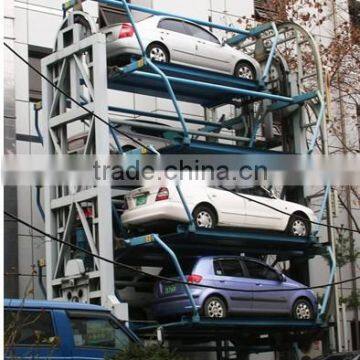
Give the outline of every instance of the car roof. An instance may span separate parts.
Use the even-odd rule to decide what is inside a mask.
[[[45,300],[15,299],[4,299],[4,306],[9,308],[13,308],[50,309],[76,310],[93,311],[101,311],[108,312],[110,311],[98,305],[89,304],[63,301],[49,301]]]

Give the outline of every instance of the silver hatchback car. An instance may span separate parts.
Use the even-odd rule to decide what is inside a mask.
[[[255,80],[259,79],[261,70],[258,62],[250,56],[240,51],[229,46],[212,33],[204,28],[194,23],[180,19],[162,16],[152,16],[137,23],[137,27],[148,55],[152,60],[162,62],[168,62],[224,73],[251,80]],[[129,23],[122,23],[102,28],[101,32],[106,33],[108,58],[114,60],[128,59],[133,55],[140,56],[141,52],[139,44],[135,34],[133,26]]]

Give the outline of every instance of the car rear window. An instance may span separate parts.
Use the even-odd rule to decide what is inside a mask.
[[[51,314],[49,311],[37,310],[39,311],[30,311],[22,309],[16,310],[5,310],[4,317],[5,322],[4,333],[4,339],[5,347],[11,347],[12,345],[35,346],[51,346],[53,347],[57,345],[55,335]]]
[[[185,276],[186,275],[191,275],[195,266],[197,262],[197,259],[192,259],[190,260],[180,261],[180,265]],[[169,277],[178,277],[179,275],[174,265],[172,264],[167,264],[169,265],[163,267],[159,274],[160,276]]]
[[[120,324],[113,319],[110,315],[104,314],[97,314],[77,312],[68,312],[73,333],[74,343],[76,347],[94,347],[99,348],[122,349],[131,343],[131,338],[125,331]]]

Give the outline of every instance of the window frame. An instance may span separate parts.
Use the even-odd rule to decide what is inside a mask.
[[[213,259],[213,267],[214,275],[217,276],[222,276],[238,278],[246,278],[246,272],[244,267],[240,258],[235,257],[233,258],[217,258]],[[226,262],[224,261],[237,261],[242,271],[242,276],[238,276],[230,275],[225,274],[222,264],[222,262]],[[221,275],[216,274],[215,263],[219,263],[220,267],[221,270],[223,274]]]
[[[241,260],[243,263],[243,265],[246,270],[246,277],[250,279],[264,280],[269,281],[280,281],[279,277],[279,273],[274,269],[270,266],[259,261],[248,259],[245,259]],[[271,271],[277,275],[276,279],[271,279],[254,277],[250,276],[250,273],[247,264],[247,262],[250,262],[255,263],[264,267],[265,269],[266,267],[268,271]]]
[[[185,21],[183,21],[185,25],[185,26],[189,26],[190,36],[195,37],[193,38],[199,39],[210,42],[210,43],[214,43],[218,45],[221,45],[221,43],[219,39],[213,34],[209,31],[201,26],[191,22]],[[210,36],[210,38],[214,39],[214,41],[208,40],[194,35],[192,31],[191,30],[191,26],[199,29],[205,33]]]
[[[60,342],[56,342],[53,344],[42,343],[40,344],[35,343],[29,344],[25,344],[14,342],[9,348],[23,347],[40,348],[50,348],[59,349],[61,346],[61,339],[58,335],[56,331],[54,316],[53,311],[50,309],[40,309],[24,308],[20,308],[4,307],[4,331],[5,329],[5,313],[8,312],[15,312],[24,313],[29,312],[46,314],[50,315],[51,328],[52,332],[53,335],[48,337],[60,338]]]
[[[192,35],[188,32],[186,26],[185,28],[185,23],[184,21],[180,19],[170,18],[163,18],[161,19],[160,19],[157,25],[157,28],[160,29],[161,29],[174,32],[174,33],[179,34],[190,36]],[[184,33],[180,32],[170,29],[168,29],[161,27],[161,23],[165,21],[168,21],[180,23],[182,24],[184,29]]]
[[[118,326],[118,327],[129,339],[129,343],[133,342],[138,343],[139,341],[137,337],[133,334],[119,321],[113,316],[109,313],[105,312],[97,311],[67,310],[66,313],[69,320],[70,325],[72,332],[72,339],[75,348],[82,349],[105,349],[111,351],[120,350],[115,347],[110,347],[95,345],[76,345],[74,337],[74,330],[72,326],[72,319],[81,319],[94,320],[99,319],[111,321]]]

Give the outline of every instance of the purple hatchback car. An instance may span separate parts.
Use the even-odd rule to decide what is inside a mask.
[[[256,259],[239,256],[215,256],[198,258],[181,265],[188,281],[194,284],[190,288],[196,304],[203,316],[214,318],[222,318],[236,314],[277,316],[281,315],[290,316],[295,319],[302,320],[310,320],[315,318],[317,311],[317,302],[315,294],[310,289],[302,290],[305,286],[289,278],[268,265]],[[183,285],[164,281],[160,281],[155,286],[155,300],[153,304],[153,313],[156,318],[161,319],[189,314],[192,309]],[[180,279],[172,272],[164,269],[160,275]],[[270,292],[255,292],[262,289],[284,289],[284,291]],[[196,284],[206,285],[210,288],[197,287]],[[235,291],[231,289],[243,289],[247,292]],[[211,286],[224,288],[224,290],[215,289]],[[300,290],[285,291],[288,289],[298,289]]]

